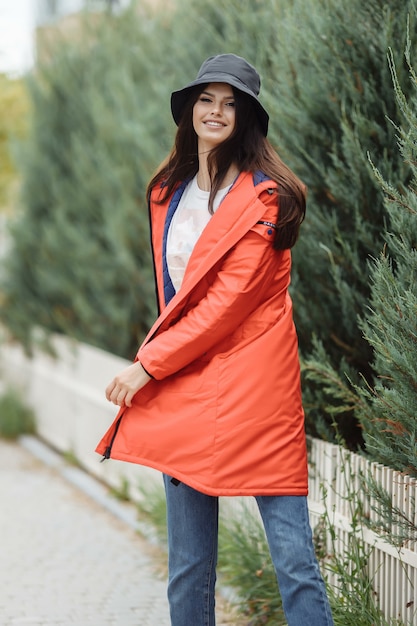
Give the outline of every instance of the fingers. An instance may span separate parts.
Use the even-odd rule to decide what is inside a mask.
[[[139,362],[136,362],[124,370],[112,380],[110,384],[107,387],[105,392],[107,400],[119,406],[124,406],[131,407],[133,398],[136,393],[140,389],[152,379],[145,371]]]
[[[106,399],[111,402],[115,401],[112,399],[115,398],[114,391],[115,393],[116,385],[115,380],[113,380],[106,388],[105,392],[106,398]]]
[[[124,400],[124,405],[128,407],[131,407],[132,405],[132,401],[134,394],[135,393],[129,392],[128,392],[125,397]]]
[[[135,390],[130,389],[128,386],[117,383],[115,379],[108,386],[105,393],[107,400],[120,407],[124,406],[131,407],[132,405],[132,399],[135,394]]]
[[[122,406],[126,404],[125,400],[128,393],[123,387],[123,386],[116,382],[116,380],[113,380],[106,389],[106,396],[107,400],[118,406]],[[131,407],[131,404],[126,405]]]

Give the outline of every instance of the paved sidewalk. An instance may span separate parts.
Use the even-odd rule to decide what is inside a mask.
[[[61,477],[56,467],[48,467],[21,446],[0,442],[0,626],[104,625],[113,626],[169,626],[169,622],[164,580],[158,578],[148,546],[127,524],[119,520]]]
[[[121,504],[109,497],[105,488],[79,469],[66,464],[64,460],[33,438],[23,438],[20,444],[13,444],[0,440],[0,626],[64,626],[76,624],[80,626],[170,626],[164,576],[158,574],[158,557],[154,548],[134,531],[137,525],[134,507]]]

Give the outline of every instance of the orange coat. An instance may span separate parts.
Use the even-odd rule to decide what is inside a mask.
[[[162,311],[139,350],[137,357],[154,379],[136,394],[131,408],[123,408],[97,447],[97,452],[112,458],[151,466],[208,495],[307,495],[307,463],[300,381],[297,338],[292,316],[292,304],[288,291],[291,262],[290,250],[275,251],[272,246],[274,230],[267,224],[276,222],[277,208],[276,184],[262,177],[260,181],[244,172],[238,178],[201,235],[189,260],[181,288],[165,307],[164,291],[163,234],[170,202],[157,206],[154,201],[160,190],[153,190],[150,202],[151,235],[159,303]]]

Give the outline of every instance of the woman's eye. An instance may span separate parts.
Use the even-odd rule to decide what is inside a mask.
[[[211,102],[210,98],[206,97],[201,97],[200,100],[202,102],[206,102],[204,103]]]
[[[235,107],[235,102],[229,102],[228,101],[227,106],[231,107]]]

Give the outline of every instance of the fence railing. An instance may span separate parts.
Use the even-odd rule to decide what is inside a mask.
[[[399,549],[370,528],[380,522],[381,517],[378,513],[382,506],[379,500],[372,497],[368,489],[364,489],[364,485],[370,481],[390,494],[392,505],[417,527],[417,516],[415,508],[415,498],[417,491],[417,481],[409,476],[404,475],[380,464],[371,462],[361,455],[352,453],[340,447],[318,440],[312,440],[310,455],[310,489],[309,502],[312,525],[315,525],[326,511],[336,532],[335,551],[342,555],[348,550],[352,532],[352,519],[360,502],[363,508],[362,513],[369,521],[369,525],[354,529],[360,533],[359,541],[363,543],[364,553],[369,554],[367,565],[367,573],[378,602],[386,618],[397,618],[408,624],[417,624],[417,554],[415,542],[408,542]],[[399,535],[398,520],[394,517],[391,524],[385,523],[384,533]],[[337,586],[336,577],[330,578],[330,582]],[[322,498],[325,490],[326,498]]]
[[[61,452],[71,452],[85,469],[112,487],[118,488],[127,481],[132,497],[140,499],[139,485],[151,481],[160,481],[159,473],[145,467],[114,461],[101,464],[94,450],[99,439],[114,417],[115,409],[104,399],[104,388],[116,372],[126,365],[126,361],[90,346],[75,343],[63,337],[55,337],[54,344],[58,359],[40,352],[32,358],[27,358],[19,346],[3,342],[0,354],[0,381],[5,385],[15,385],[22,389],[28,403],[34,408],[37,418],[37,429],[40,437]],[[370,463],[366,458],[320,440],[312,439],[310,453],[310,484],[309,503],[312,525],[316,526],[326,511],[336,531],[335,549],[342,554],[346,551],[352,532],[352,494],[361,494],[363,490],[362,476],[371,477],[390,494],[394,505],[417,525],[415,502],[417,484],[415,480],[376,463]],[[409,543],[397,549],[369,527],[359,529],[369,553],[367,571],[377,598],[386,618],[400,618],[408,625],[417,624],[417,547]],[[370,522],[378,520],[378,503],[367,500],[365,506]],[[229,506],[236,516],[243,510],[236,498]],[[394,518],[390,531],[395,534],[399,531]],[[329,580],[337,587],[337,580]]]

